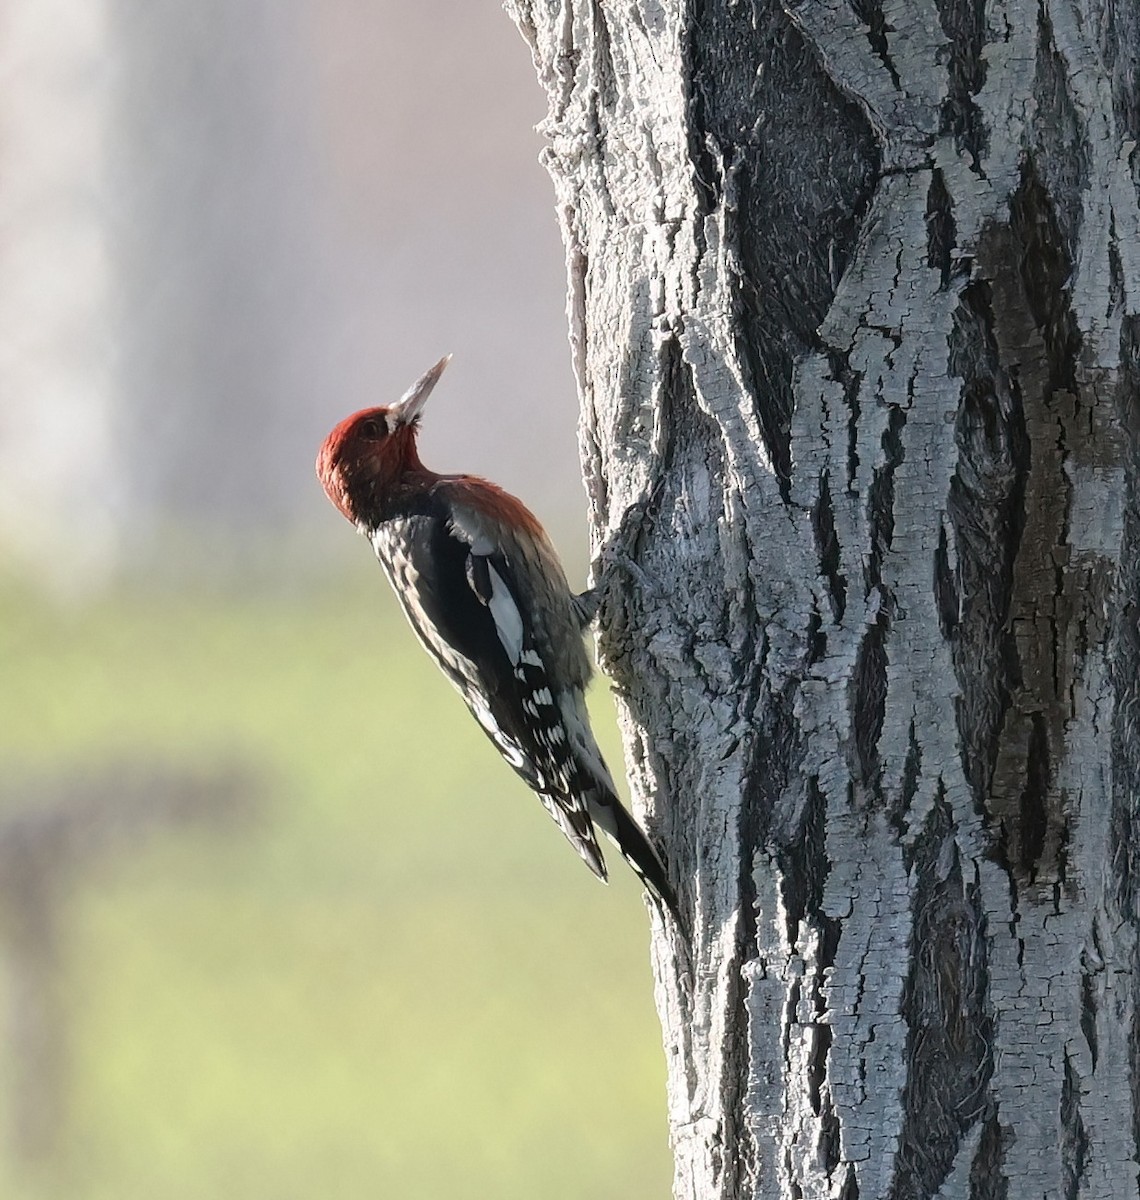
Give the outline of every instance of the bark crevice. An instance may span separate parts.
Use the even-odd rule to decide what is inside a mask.
[[[953,267],[953,254],[956,244],[956,229],[951,198],[947,189],[943,172],[936,168],[931,173],[931,181],[927,196],[926,212],[927,234],[927,262],[930,267],[939,270],[943,289],[949,286]]]
[[[900,77],[890,54],[887,32],[895,32],[893,27],[888,28],[882,0],[850,0],[851,6],[855,14],[866,27],[866,35],[868,43],[876,57],[887,71],[895,90],[901,90]]]
[[[988,152],[988,134],[983,114],[976,99],[986,81],[986,65],[982,53],[985,42],[986,16],[986,0],[937,0],[940,23],[948,42],[949,62],[947,95],[941,106],[941,131],[952,136],[956,148],[967,153],[975,173],[984,176],[983,164]]]
[[[902,1011],[907,1024],[907,1080],[901,1141],[889,1200],[929,1200],[936,1195],[956,1158],[965,1135],[984,1115],[986,1093],[992,1070],[993,1023],[986,1007],[987,983],[985,920],[975,883],[966,884],[957,847],[955,821],[943,795],[939,797],[909,853],[908,869],[919,880],[914,899],[913,957],[902,1000]]]
[[[1089,1144],[1080,1109],[1080,1087],[1076,1070],[1071,1057],[1067,1053],[1064,1058],[1064,1068],[1061,1101],[1060,1121],[1063,1137],[1061,1149],[1064,1193],[1065,1200],[1078,1200],[1085,1174]]]
[[[791,471],[790,444],[793,369],[796,358],[819,345],[817,330],[833,298],[837,282],[852,257],[879,167],[878,143],[861,110],[841,93],[777,0],[758,0],[749,6],[725,0],[701,0],[694,8],[687,54],[691,65],[693,128],[702,131],[692,150],[706,212],[722,200],[724,164],[731,163],[734,181],[731,232],[737,268],[731,276],[740,356],[748,371],[749,391],[776,476],[786,483]],[[815,164],[806,176],[804,162]],[[805,156],[804,143],[814,146]]]
[[[816,501],[812,509],[812,525],[820,571],[826,582],[832,623],[839,625],[842,621],[846,605],[847,578],[840,572],[840,549],[836,532],[834,507],[831,496],[830,473],[825,470],[820,474]]]
[[[971,1166],[969,1178],[969,1200],[1009,1200],[1009,1180],[1004,1168],[1005,1156],[1005,1134],[1002,1129],[996,1105],[990,1103],[986,1109],[982,1134],[977,1153]]]
[[[955,566],[952,583],[945,550],[943,556],[944,628],[950,632],[953,663],[960,687],[957,711],[964,770],[980,810],[984,810],[996,760],[998,737],[1008,708],[1016,670],[1011,637],[1006,626],[1011,602],[1014,563],[1019,551],[1023,521],[1022,498],[1030,464],[1019,395],[1002,367],[993,328],[992,296],[989,285],[977,281],[963,290],[954,316],[949,363],[951,373],[961,380],[961,397],[954,430],[958,459],[945,508],[953,539]],[[947,543],[946,527],[940,530],[939,549]],[[936,555],[936,581],[941,571]]]

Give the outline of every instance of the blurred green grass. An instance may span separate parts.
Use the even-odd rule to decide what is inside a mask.
[[[235,756],[249,760],[266,781],[258,816],[228,833],[190,828],[158,834],[88,867],[68,898],[62,965],[73,1064],[62,1150],[47,1170],[31,1175],[6,1155],[0,1169],[0,1194],[109,1199],[376,1197],[622,1198],[669,1194],[663,1064],[647,957],[647,918],[632,877],[617,862],[608,890],[593,880],[520,781],[505,767],[413,638],[378,578],[310,596],[126,593],[83,608],[59,609],[12,585],[0,589],[0,769],[8,780],[37,769],[91,769],[133,756],[199,769]],[[612,761],[620,754],[603,684],[595,688],[600,736]],[[0,1087],[0,1118],[14,1099]]]

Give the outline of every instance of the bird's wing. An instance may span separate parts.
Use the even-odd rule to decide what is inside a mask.
[[[477,539],[473,541],[441,514],[418,514],[385,523],[372,538],[378,556],[392,579],[406,614],[419,639],[459,691],[477,720],[505,759],[531,787],[580,856],[601,879],[607,876],[586,804],[586,791],[599,782],[580,778],[585,769],[568,740],[560,698],[552,682],[520,594],[518,569],[505,552]]]

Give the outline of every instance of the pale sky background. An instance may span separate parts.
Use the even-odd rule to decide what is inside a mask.
[[[393,399],[442,353],[456,356],[425,417],[424,456],[432,467],[488,474],[519,494],[550,524],[568,557],[582,557],[585,542],[575,429],[576,403],[565,330],[563,253],[535,126],[546,110],[525,43],[494,0],[88,0],[0,0],[0,552],[74,589],[105,579],[121,562],[146,564],[159,548],[176,578],[181,559],[166,547],[197,543],[223,563],[280,537],[345,545],[312,475],[312,461],[323,434],[350,410]],[[201,570],[201,549],[185,556],[188,571]]]

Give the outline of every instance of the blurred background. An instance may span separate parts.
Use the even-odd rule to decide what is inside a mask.
[[[93,1197],[620,1197],[668,1194],[663,1067],[646,947],[646,916],[628,871],[598,887],[414,642],[366,546],[322,497],[311,466],[321,438],[348,411],[393,399],[445,351],[456,355],[427,412],[423,457],[438,469],[485,473],[523,496],[553,532],[574,582],[584,582],[587,558],[565,319],[562,251],[535,126],[546,108],[523,41],[493,0],[0,0],[0,1005],[0,1196]],[[621,756],[604,682],[597,684],[595,720],[608,755]]]

